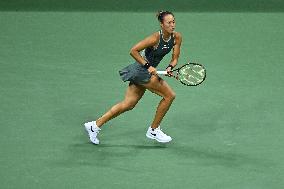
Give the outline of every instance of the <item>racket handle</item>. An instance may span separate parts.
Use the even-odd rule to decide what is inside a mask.
[[[167,71],[157,71],[157,74],[162,75],[166,75],[167,73]]]

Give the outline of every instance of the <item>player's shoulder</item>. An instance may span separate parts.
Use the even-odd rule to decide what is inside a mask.
[[[180,38],[181,39],[182,38],[182,34],[180,32],[174,31],[174,33],[173,33],[175,38]]]
[[[151,34],[153,35],[150,36],[154,36],[153,37],[158,39],[160,37],[160,33],[161,32],[157,31]]]
[[[151,34],[147,37],[149,38],[153,41],[158,42],[160,37],[160,36],[159,32],[155,32]]]

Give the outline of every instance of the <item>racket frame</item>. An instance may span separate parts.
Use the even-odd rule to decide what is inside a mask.
[[[170,72],[175,72],[178,74],[175,76],[173,76],[177,79],[184,85],[189,86],[195,86],[199,85],[205,80],[206,76],[206,70],[204,66],[198,63],[190,62],[191,63],[187,63],[178,68],[175,69]],[[180,73],[179,71],[184,67],[189,65],[197,65],[203,68],[204,72],[204,76],[201,82],[200,82],[196,84],[191,84],[185,83],[180,80],[178,76]],[[157,74],[162,75],[166,75],[169,73],[166,71],[157,71]]]

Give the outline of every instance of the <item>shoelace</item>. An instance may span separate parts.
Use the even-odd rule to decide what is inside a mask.
[[[155,129],[158,131],[156,132],[160,135],[162,135],[169,136],[167,135],[165,133],[164,134],[161,128],[159,127]]]
[[[101,129],[100,128],[94,129],[95,128],[94,124],[95,124],[94,122],[93,125],[91,127],[92,129],[90,130],[94,133],[98,134]]]
[[[97,130],[93,131],[97,134],[99,133],[99,130]]]

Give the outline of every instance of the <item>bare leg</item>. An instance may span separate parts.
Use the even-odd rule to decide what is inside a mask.
[[[112,119],[125,112],[126,111],[133,109],[138,102],[144,94],[146,89],[142,86],[141,86],[133,84],[131,85],[129,85],[126,91],[125,98],[124,100],[120,102],[115,105],[102,116],[98,119],[96,121],[97,126],[100,127],[107,122]]]
[[[157,108],[155,116],[151,126],[153,129],[158,128],[163,118],[167,112],[172,103],[175,98],[175,93],[165,81],[157,76],[153,75],[155,76],[152,76],[150,82],[147,82],[149,83],[142,85],[146,88],[152,92],[159,95],[160,96],[164,98],[160,101],[160,102]]]

